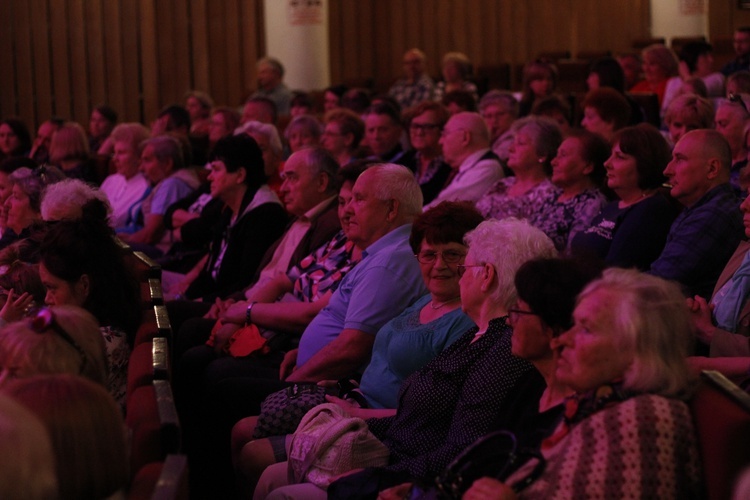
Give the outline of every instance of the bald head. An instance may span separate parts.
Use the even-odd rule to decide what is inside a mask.
[[[440,141],[443,148],[443,154],[446,162],[454,168],[459,168],[463,161],[472,154],[483,149],[489,148],[490,140],[489,131],[485,122],[478,113],[462,112],[454,115],[449,119],[444,128]]]
[[[729,144],[725,137],[717,131],[712,129],[699,129],[688,132],[684,137],[690,137],[700,145],[701,152],[708,158],[716,158],[719,162],[721,170],[725,172],[728,180],[728,178],[732,163],[732,156]]]
[[[490,142],[489,132],[486,123],[482,118],[480,114],[473,112],[461,112],[452,116],[449,122],[454,122],[457,126],[466,130],[471,134],[471,144],[479,148],[489,147],[489,140]]]
[[[710,190],[729,181],[731,162],[731,154],[729,146],[725,138],[719,133],[713,130],[702,129],[689,132],[682,137],[675,146],[672,155],[672,159],[667,166],[664,172],[671,186],[670,194],[685,206],[690,207],[703,197]]]

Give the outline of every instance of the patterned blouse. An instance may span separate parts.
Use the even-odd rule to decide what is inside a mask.
[[[527,219],[554,196],[555,187],[548,178],[544,180],[519,197],[511,197],[507,194],[509,190],[517,181],[517,177],[508,177],[500,180],[485,194],[476,202],[476,207],[481,214],[487,218],[503,219],[509,217],[515,217],[521,219]]]
[[[288,271],[287,276],[293,283],[293,295],[302,302],[312,302],[323,296],[329,291],[335,291],[340,281],[358,262],[352,259],[352,253],[354,249],[354,244],[346,238],[345,232],[341,231],[334,236],[332,240],[301,260],[299,264]]]
[[[99,328],[105,343],[108,371],[107,389],[124,412],[125,411],[127,380],[128,362],[131,352],[127,339],[127,335],[123,331],[111,326],[103,326]]]
[[[529,221],[532,225],[542,230],[554,243],[558,251],[564,252],[575,234],[588,228],[595,217],[607,201],[605,197],[598,189],[592,188],[562,202],[557,201],[562,192],[560,188],[555,188],[552,197],[530,214]]]

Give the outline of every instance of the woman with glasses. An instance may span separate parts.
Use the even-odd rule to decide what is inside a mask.
[[[439,143],[442,130],[449,117],[447,109],[439,103],[425,101],[406,111],[405,118],[409,132],[410,143],[413,149],[405,154],[402,163],[414,172],[423,194],[425,206],[435,198],[445,185],[451,173],[451,167],[443,159],[441,147]]]
[[[390,416],[367,419],[370,431],[390,449],[389,465],[384,469],[369,469],[355,473],[343,480],[369,492],[361,498],[375,498],[379,490],[402,483],[410,477],[433,477],[441,472],[456,455],[481,436],[498,426],[503,426],[512,413],[522,411],[526,405],[536,406],[543,389],[543,382],[539,376],[534,388],[527,381],[535,373],[531,364],[511,354],[512,329],[508,323],[508,310],[516,303],[517,295],[513,279],[520,266],[529,260],[542,257],[553,257],[556,253],[553,243],[539,230],[522,221],[510,218],[500,221],[484,221],[464,237],[469,249],[463,263],[456,266],[462,309],[476,324],[428,363],[405,379],[398,393],[398,407]],[[256,498],[273,490],[280,474],[287,475],[287,464],[275,464],[265,471],[256,490]],[[305,483],[304,488],[311,488],[306,498],[325,497],[325,492]],[[333,496],[336,482],[327,491]],[[348,493],[337,493],[339,498],[348,497]],[[290,485],[294,489],[301,485]]]
[[[327,112],[324,118],[325,127],[321,137],[321,146],[332,154],[336,159],[338,164],[342,167],[356,160],[359,147],[361,141],[364,136],[364,123],[358,115],[349,109],[343,108],[336,108]]]

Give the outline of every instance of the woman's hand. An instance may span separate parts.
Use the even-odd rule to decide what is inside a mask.
[[[338,406],[348,414],[353,417],[361,417],[358,414],[359,407],[353,405],[347,401],[338,397],[330,395],[326,395],[325,398],[328,403],[332,403]]]
[[[495,479],[487,477],[483,477],[475,481],[463,496],[463,500],[515,500],[517,497],[511,487]]]
[[[380,491],[378,495],[377,500],[402,500],[408,498],[410,491],[412,487],[413,483],[402,483],[402,484]]]
[[[24,317],[27,309],[33,303],[33,296],[27,292],[25,292],[18,297],[14,297],[14,291],[10,289],[5,303],[0,312],[0,317],[8,323],[20,320]]]
[[[687,298],[687,304],[689,309],[695,326],[698,339],[709,345],[716,330],[712,320],[713,304],[708,304],[704,298],[696,295],[693,299]]]

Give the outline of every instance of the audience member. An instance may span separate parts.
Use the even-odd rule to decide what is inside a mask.
[[[537,116],[549,118],[557,123],[563,136],[567,136],[571,132],[572,114],[571,106],[566,99],[556,94],[553,94],[538,100],[533,106],[530,113],[531,116]]]
[[[743,195],[740,184],[740,176],[747,164],[748,149],[745,144],[745,128],[750,122],[750,114],[748,110],[745,96],[739,94],[732,96],[727,100],[720,103],[715,113],[715,128],[728,142],[731,152],[731,161],[730,182],[738,194]]]
[[[314,114],[314,105],[311,97],[308,93],[299,91],[293,93],[293,97],[290,102],[290,116],[293,118],[303,115],[310,115]]]
[[[431,208],[445,201],[477,201],[495,181],[503,177],[503,170],[498,158],[490,149],[490,137],[486,124],[479,114],[466,112],[454,115],[450,118],[443,128],[440,140],[443,150],[444,161],[449,164],[455,173],[450,181],[425,208]]]
[[[370,93],[365,89],[357,88],[353,88],[346,91],[343,96],[341,102],[341,106],[351,110],[364,118],[366,111],[371,106]]]
[[[403,131],[399,110],[389,103],[375,103],[369,107],[364,118],[365,126],[365,140],[372,153],[374,158],[386,163],[401,163],[404,152],[401,143],[401,138]]]
[[[220,139],[233,135],[234,131],[240,124],[240,115],[235,109],[225,106],[213,108],[213,112],[209,121],[208,127],[209,147],[209,153]]]
[[[425,101],[407,110],[404,117],[409,133],[412,150],[408,151],[403,158],[403,164],[413,171],[422,192],[425,205],[429,204],[445,186],[452,173],[451,166],[444,161],[440,144],[441,133],[449,117],[447,110],[441,105],[435,102]]]
[[[9,176],[21,167],[25,167],[33,170],[37,168],[37,164],[33,159],[24,157],[13,157],[0,161],[0,238],[7,225],[7,208],[6,203],[12,192],[12,182]]]
[[[29,131],[26,125],[22,120],[14,118],[10,118],[0,121],[0,160],[18,156],[27,156],[31,148],[31,139]]]
[[[472,66],[471,62],[467,56],[460,52],[448,52],[443,56],[442,63],[442,72],[443,80],[436,84],[433,97],[435,101],[440,102],[449,93],[456,90],[468,92],[476,103],[478,99],[478,95],[476,85],[469,80],[472,73]]]
[[[33,142],[29,155],[29,157],[35,161],[39,165],[47,163],[49,160],[49,150],[54,133],[65,123],[64,119],[54,117],[44,122],[38,128],[36,137]]]
[[[712,46],[705,41],[693,41],[685,44],[679,52],[679,74],[669,79],[666,86],[662,110],[662,116],[674,98],[681,94],[683,85],[690,79],[698,78],[704,83],[706,94],[702,97],[717,98],[725,96],[725,75],[713,71],[713,65]]]
[[[290,113],[290,102],[292,98],[292,93],[283,82],[284,72],[284,68],[280,61],[274,58],[266,57],[259,60],[256,65],[258,89],[251,97],[263,97],[272,101],[275,106],[276,113],[281,116],[288,116]],[[271,123],[276,123],[275,119]]]
[[[589,75],[586,81],[589,92],[604,87],[613,89],[620,93],[628,102],[631,111],[629,120],[627,125],[635,125],[644,121],[643,111],[639,104],[625,92],[633,85],[626,85],[624,71],[618,60],[612,57],[604,57],[593,62],[591,66]],[[640,63],[636,60],[638,71],[640,71]]]
[[[335,85],[328,87],[324,90],[323,99],[323,110],[324,114],[343,106],[343,98],[345,94],[349,89],[344,85]]]
[[[434,91],[434,83],[426,71],[426,56],[419,48],[413,48],[406,51],[403,57],[404,78],[398,80],[393,84],[389,90],[388,95],[394,98],[402,109],[406,109],[423,101],[432,99]]]
[[[722,270],[742,238],[742,216],[738,209],[739,201],[729,183],[731,156],[729,145],[721,134],[712,130],[697,130],[686,133],[675,146],[671,161],[664,171],[671,186],[670,195],[686,207],[672,224],[662,253],[651,265],[649,273],[682,284],[688,296],[697,295],[708,298]]]
[[[445,94],[439,102],[449,111],[451,116],[460,112],[477,112],[477,107],[476,100],[470,92],[462,90],[454,90]]]
[[[324,119],[325,127],[321,137],[321,146],[334,156],[340,166],[344,166],[354,161],[357,155],[358,149],[365,132],[365,126],[363,120],[354,112],[345,108],[336,108],[326,113]]]
[[[256,141],[262,152],[265,171],[267,178],[267,183],[276,194],[283,200],[283,194],[281,190],[282,181],[281,172],[283,156],[283,146],[277,129],[272,123],[264,123],[256,121],[250,121],[243,124],[239,129],[235,131],[235,135],[242,133],[249,135]]]
[[[318,146],[320,142],[323,129],[322,125],[318,119],[312,115],[307,114],[305,115],[294,116],[284,131],[284,135],[289,145],[289,148],[292,153],[296,152],[304,148]]]
[[[617,132],[613,140],[612,154],[605,163],[607,174],[607,185],[620,199],[603,206],[602,211],[594,218],[589,228],[577,234],[570,243],[572,253],[583,258],[602,259],[607,266],[630,267],[647,270],[662,251],[671,225],[677,215],[678,210],[659,190],[665,179],[663,172],[670,160],[670,146],[656,128],[645,123],[632,127],[627,127]]]
[[[508,92],[496,90],[492,90],[483,96],[479,104],[479,111],[486,124],[489,129],[491,141],[491,148],[501,161],[504,166],[507,165],[510,148],[513,142],[513,134],[511,126],[518,117],[519,103],[512,94]]]
[[[188,138],[191,126],[190,114],[185,107],[175,104],[166,106],[160,110],[156,118],[151,125],[151,136],[155,137],[171,133],[171,135],[183,138]],[[188,164],[191,162],[185,162]]]
[[[661,44],[653,44],[643,49],[642,54],[644,79],[639,82],[630,89],[631,92],[647,92],[656,93],[661,110],[665,103],[664,98],[667,82],[672,77],[678,75],[678,61],[676,56],[672,50]]]
[[[66,122],[53,134],[49,152],[49,159],[51,164],[57,167],[69,178],[76,178],[99,185],[101,181],[97,178],[90,160],[90,153],[89,146],[85,131],[77,122]]]
[[[106,105],[99,105],[93,109],[90,116],[88,134],[88,147],[91,155],[106,154],[106,150],[100,153],[100,149],[105,143],[107,139],[117,124],[118,116],[115,110]]]
[[[620,65],[622,69],[624,78],[624,89],[627,91],[631,91],[636,84],[642,80],[643,71],[640,56],[638,53],[625,53],[617,56],[617,61]]]
[[[64,220],[76,220],[86,217],[92,217],[104,224],[108,224],[111,218],[112,210],[106,195],[99,189],[78,179],[64,179],[48,186],[44,190],[40,208],[42,219],[46,222],[54,222]]]
[[[623,95],[612,88],[603,87],[598,89],[590,91],[583,100],[582,107],[585,112],[580,126],[589,131],[598,134],[611,143],[616,131],[624,127],[629,123],[631,107]]]
[[[529,115],[534,104],[540,99],[549,96],[555,92],[558,84],[558,74],[557,69],[553,64],[542,61],[533,61],[524,66],[523,72],[522,95],[519,104],[519,117],[524,117]]]
[[[477,209],[486,217],[500,219],[511,216],[526,219],[538,205],[553,195],[554,187],[548,178],[552,170],[551,163],[562,140],[562,136],[557,123],[548,118],[530,116],[516,122],[513,127],[514,131],[514,141],[511,147],[508,165],[515,175],[501,179],[494,184],[477,202]]]
[[[746,70],[741,70],[728,76],[726,82],[726,96],[728,97],[733,94],[750,94],[750,71]]]
[[[243,125],[250,121],[256,121],[267,124],[276,124],[278,117],[276,103],[267,97],[259,96],[255,96],[249,98],[244,105],[240,123]]]
[[[185,96],[185,108],[188,112],[191,121],[190,136],[206,136],[210,134],[211,121],[210,119],[214,105],[212,98],[207,93],[196,90],[191,90]]]
[[[110,137],[114,146],[114,152],[112,159],[116,172],[105,178],[101,185],[101,191],[107,196],[113,211],[110,222],[113,228],[125,227],[131,210],[146,194],[149,187],[149,182],[139,170],[140,158],[139,152],[140,145],[149,138],[149,130],[139,123],[123,123],[114,128]]]
[[[750,27],[741,27],[736,29],[733,35],[733,46],[736,57],[733,61],[728,62],[720,71],[726,76],[729,76],[740,71],[745,71],[750,70]]]

